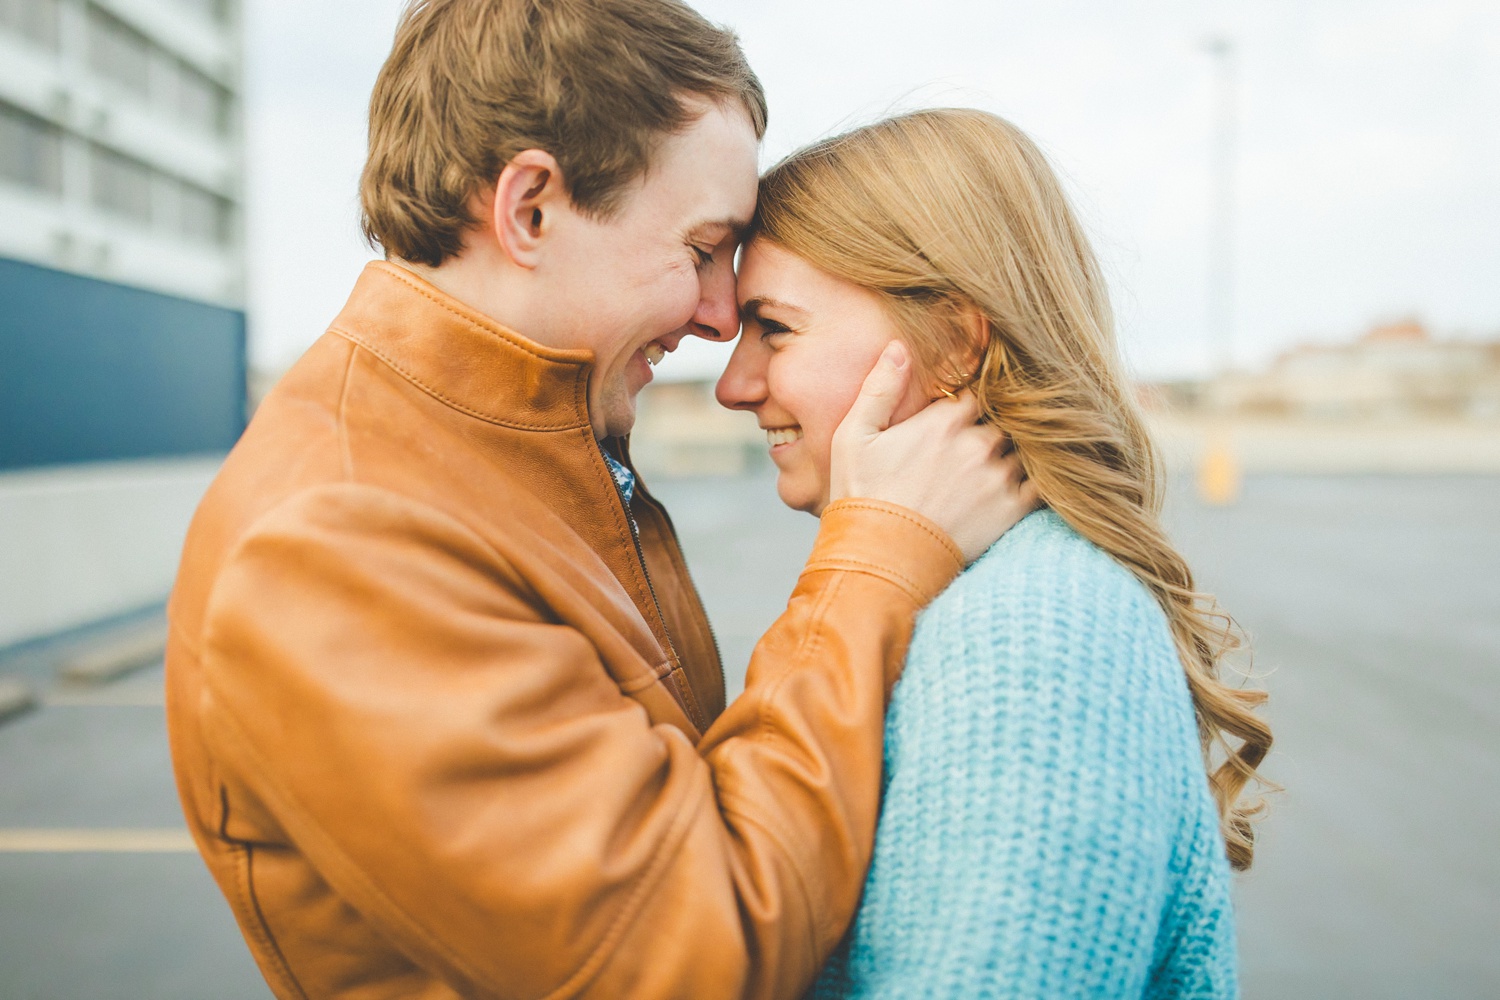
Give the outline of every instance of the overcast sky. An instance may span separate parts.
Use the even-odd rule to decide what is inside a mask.
[[[1108,271],[1128,363],[1144,376],[1192,373],[1205,367],[1213,73],[1203,42],[1216,33],[1234,38],[1239,54],[1239,165],[1234,312],[1235,354],[1240,364],[1259,364],[1296,341],[1348,339],[1373,322],[1416,314],[1443,336],[1500,336],[1500,5],[1490,0],[1262,0],[1236,3],[1174,0],[699,0],[697,9],[737,30],[769,96],[771,125],[763,150],[763,166],[805,143],[892,110],[943,104],[973,105],[1003,114],[1034,136],[1064,176]],[[250,302],[254,363],[275,371],[295,359],[336,314],[370,252],[357,236],[356,183],[364,154],[365,102],[403,4],[398,0],[248,0],[246,97],[249,150]],[[728,353],[705,343],[669,358],[660,375],[712,373]]]

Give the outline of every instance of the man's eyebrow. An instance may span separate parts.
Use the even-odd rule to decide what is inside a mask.
[[[694,225],[689,232],[690,237],[697,237],[709,230],[722,230],[734,237],[737,242],[741,241],[749,226],[749,221],[744,219],[728,218],[716,220],[705,220]]]
[[[769,307],[803,316],[807,315],[804,309],[783,301],[767,296],[756,296],[745,301],[740,307],[740,313],[742,320],[751,320],[756,319],[763,308]]]

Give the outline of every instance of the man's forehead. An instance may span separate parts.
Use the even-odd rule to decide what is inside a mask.
[[[668,137],[661,145],[655,161],[648,169],[648,185],[655,183],[657,195],[668,203],[674,202],[688,210],[680,214],[695,217],[694,225],[723,224],[736,233],[744,230],[754,212],[758,183],[758,140],[745,112],[713,106],[685,130]]]

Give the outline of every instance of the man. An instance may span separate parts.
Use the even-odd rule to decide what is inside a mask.
[[[731,256],[752,211],[765,100],[735,41],[675,0],[426,0],[406,12],[371,102],[370,157],[361,187],[367,229],[389,258],[369,266],[331,328],[268,397],[198,510],[170,607],[167,720],[188,825],[278,997],[763,997],[799,995],[842,933],[855,906],[874,837],[884,699],[898,672],[914,613],[1014,518],[977,512],[1014,489],[1014,475],[961,404],[944,404],[882,434],[903,379],[899,348],[875,373],[843,443],[843,501],[829,506],[815,550],[784,615],[756,649],[744,695],[726,710],[715,643],[664,512],[633,477],[624,443],[652,363],[692,334],[727,341],[736,333]],[[946,472],[972,478],[973,492],[934,500]]]

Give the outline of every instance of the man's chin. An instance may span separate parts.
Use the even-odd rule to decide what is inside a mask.
[[[623,437],[630,433],[636,421],[638,395],[651,380],[651,370],[642,363],[644,372],[638,374],[627,371],[619,374],[603,386],[603,390],[598,397],[590,399],[590,416],[597,437]]]
[[[636,421],[636,400],[627,396],[624,400],[614,400],[600,403],[593,411],[593,427],[598,438],[627,436],[632,430]]]

